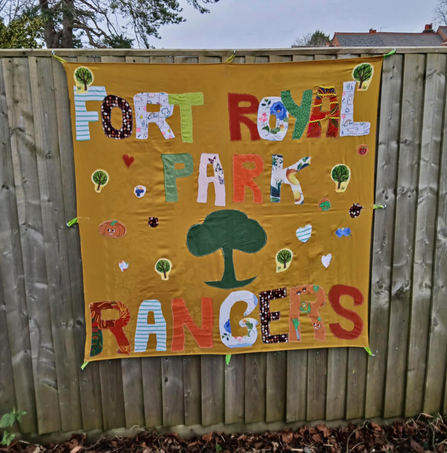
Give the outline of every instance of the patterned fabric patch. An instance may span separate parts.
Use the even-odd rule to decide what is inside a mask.
[[[340,136],[362,136],[369,135],[371,124],[368,122],[354,122],[354,98],[356,82],[343,82],[343,91],[341,107],[341,119]]]
[[[262,139],[272,141],[282,141],[284,138],[288,130],[289,117],[289,113],[282,102],[280,97],[271,97],[267,98],[263,98],[259,104],[257,125],[259,134]],[[270,125],[270,116],[275,115],[275,127],[271,128]]]
[[[292,139],[300,139],[309,121],[310,116],[310,112],[312,104],[312,90],[305,90],[302,97],[301,106],[297,105],[294,101],[289,90],[281,92],[281,99],[285,106],[288,111],[295,119],[295,125],[293,134]]]
[[[340,115],[339,102],[334,87],[324,87],[320,86],[317,91],[310,119],[307,133],[307,137],[312,138],[320,138],[322,128],[321,121],[328,119],[329,123],[327,128],[326,137],[331,137],[336,138],[338,134]],[[322,111],[323,99],[328,98],[330,103],[330,110],[326,111]]]
[[[136,123],[136,139],[148,139],[149,124],[153,123],[157,125],[165,139],[173,139],[175,136],[166,119],[173,115],[174,106],[169,103],[168,94],[163,92],[158,93],[150,92],[146,92],[144,93],[139,93],[134,96],[135,117]],[[147,104],[159,105],[161,109],[157,112],[151,112],[147,110]]]
[[[353,218],[359,217],[363,208],[359,203],[354,203],[349,209],[349,215]]]
[[[110,138],[119,140],[127,138],[132,135],[133,123],[132,110],[128,102],[123,98],[113,95],[109,95],[104,98],[101,107],[101,113],[103,129],[106,136]],[[120,129],[117,129],[112,126],[111,117],[112,109],[116,107],[120,108],[122,113],[122,124]]]
[[[272,335],[270,333],[270,322],[280,319],[280,311],[270,312],[270,302],[275,299],[285,298],[287,295],[287,288],[279,288],[260,292],[259,296],[260,304],[261,331],[263,343],[288,343],[288,334]]]
[[[254,311],[258,303],[257,297],[250,291],[241,290],[232,292],[223,302],[220,309],[219,324],[221,340],[224,345],[230,348],[250,347],[256,342],[258,333],[257,328],[258,323],[257,319],[246,317]],[[244,317],[239,323],[240,327],[247,328],[247,335],[234,337],[231,331],[231,324],[230,320],[232,307],[239,302],[244,302],[247,304],[247,308],[244,313]]]
[[[296,235],[299,240],[304,243],[308,241],[310,239],[312,232],[312,225],[309,224],[304,227],[296,229]]]
[[[87,111],[86,106],[86,101],[102,101],[108,95],[104,86],[89,86],[87,92],[77,92],[76,86],[73,87],[74,95],[75,118],[76,136],[76,141],[86,141],[90,140],[89,122],[97,122],[99,119],[99,115],[97,111]]]
[[[150,334],[155,334],[157,342],[156,349],[158,351],[166,351],[166,322],[162,310],[160,302],[157,300],[146,300],[140,305],[137,320],[137,324],[135,334],[135,352],[146,352]],[[155,323],[153,324],[148,324],[148,313],[153,311]]]

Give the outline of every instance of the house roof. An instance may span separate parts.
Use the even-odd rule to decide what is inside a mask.
[[[393,33],[381,32],[359,33],[342,33],[336,32],[330,46],[353,47],[403,47],[436,46],[441,46],[445,40],[440,33]],[[447,37],[447,26],[443,27],[439,27],[445,34]]]

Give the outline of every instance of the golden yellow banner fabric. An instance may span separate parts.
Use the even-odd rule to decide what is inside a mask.
[[[372,219],[373,215],[376,124],[382,57],[269,64],[174,65],[103,63],[95,64],[65,63],[70,96],[75,158],[77,199],[83,263],[86,323],[85,360],[182,354],[230,354],[295,349],[346,346],[368,347],[368,302]]]

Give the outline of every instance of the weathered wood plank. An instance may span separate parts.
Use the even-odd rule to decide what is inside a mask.
[[[0,281],[0,371],[0,413],[4,414],[9,412],[16,407],[16,400],[15,395],[13,374],[10,350],[10,343],[8,335],[7,316],[6,317],[7,312],[4,295],[2,278]]]
[[[115,428],[125,426],[124,407],[126,406],[123,386],[122,384],[123,380],[126,382],[132,381],[137,382],[141,382],[138,377],[133,375],[134,369],[129,365],[122,366],[121,361],[103,361],[99,364],[103,414],[104,429]],[[106,63],[120,63],[125,62],[125,56],[105,55],[101,57],[101,62]],[[109,386],[115,389],[116,394],[112,398],[109,391],[104,392],[103,386]],[[133,397],[132,392],[126,392],[126,395],[131,399],[127,403],[129,407],[133,402]]]
[[[60,168],[60,153],[58,139],[58,126],[54,92],[52,59],[29,57],[32,107],[34,119],[34,133],[36,149],[40,203],[42,215],[43,236],[51,318],[52,333],[56,363],[57,385],[61,418],[61,427],[63,431],[79,430],[82,426],[78,378],[79,365],[76,359],[76,347],[71,292],[70,276],[68,264],[69,260],[66,235],[66,222],[64,215],[62,187],[63,185]]]
[[[163,424],[162,393],[161,359],[157,357],[141,358],[142,366],[144,401],[145,427],[150,428],[164,425]]]
[[[384,60],[379,110],[380,114],[378,126],[378,142],[376,162],[377,169],[376,180],[375,202],[387,206],[385,210],[376,211],[374,217],[372,253],[370,301],[370,347],[375,357],[369,356],[368,361],[365,412],[365,417],[372,417],[381,416],[383,412],[385,376],[388,335],[388,328],[391,276],[391,269],[394,229],[394,216],[399,130],[401,106],[401,97],[403,58],[399,54]]]
[[[100,373],[102,409],[103,415],[103,422],[104,430],[109,430],[115,428],[120,428],[126,425],[124,404],[123,385],[121,362],[122,361],[114,359],[116,360],[105,360],[101,361],[99,369]]]
[[[54,347],[52,333],[45,254],[44,237],[36,153],[42,151],[37,149],[34,140],[34,123],[31,97],[28,58],[3,59],[3,66],[9,116],[9,121],[17,202],[18,219],[20,227],[21,250],[25,277],[26,303],[28,311],[32,360],[38,427],[40,433],[59,431],[61,426]]]
[[[201,424],[201,367],[200,356],[184,356],[183,361],[184,396],[184,409],[185,425]]]
[[[309,61],[314,60],[314,55],[306,55],[294,54],[292,57],[292,61],[296,62],[299,61]]]
[[[205,426],[223,422],[225,405],[224,394],[224,375],[225,357],[217,355],[207,355],[201,357],[201,377],[202,399],[202,425]]]
[[[205,56],[199,55],[198,58],[198,62],[201,64],[213,64],[220,63],[222,62],[222,58],[219,56]]]
[[[363,418],[365,406],[366,373],[367,359],[368,355],[364,348],[349,348],[348,357],[347,389],[346,394],[346,418],[348,419]]]
[[[287,369],[287,380],[286,403],[286,421],[289,423],[304,420],[306,419],[306,403],[307,381],[307,350],[297,350],[295,351],[287,351],[287,357],[286,361]]]
[[[364,412],[365,394],[366,379],[367,359],[367,355],[363,348],[349,348],[348,353],[348,371],[347,378],[346,401],[346,418],[351,419],[363,417]],[[341,54],[337,55],[337,59],[357,58],[361,56],[361,55],[357,53],[355,54]],[[339,366],[342,368],[346,368],[346,363],[339,362]],[[332,350],[328,353],[331,354]]]
[[[274,62],[289,62],[293,61],[293,56],[291,55],[280,55],[270,54],[269,57],[269,61],[270,63]]]
[[[13,66],[10,61],[8,74],[4,77],[3,66],[0,66],[0,135],[1,139],[0,144],[0,202],[2,213],[0,217],[0,265],[2,281],[4,315],[6,322],[3,334],[8,333],[9,343],[8,347],[0,341],[1,348],[9,351],[2,351],[2,362],[8,360],[7,354],[12,365],[13,381],[6,371],[2,378],[9,382],[14,382],[13,393],[7,398],[16,402],[16,407],[27,412],[21,423],[21,432],[37,432],[37,421],[30,337],[28,321],[28,311],[26,302],[24,270],[22,256],[20,231],[16,197],[17,193],[14,175],[12,152],[10,138],[9,117],[15,113],[7,109],[13,100],[14,92],[8,91],[10,102],[7,103],[5,83],[7,78],[7,88],[12,90],[13,76]],[[6,392],[11,390],[5,385]]]
[[[307,400],[307,420],[313,420],[324,419],[325,415],[327,388],[327,371],[328,355],[334,353],[330,351],[322,349],[313,349],[308,351]],[[335,59],[337,55],[323,55],[315,54],[314,59],[317,60],[326,60]]]
[[[327,388],[326,411],[326,420],[340,420],[345,418],[346,410],[346,395],[347,377],[348,349],[346,348],[332,348],[328,354],[328,365]]]
[[[402,113],[400,125],[399,156],[398,163],[393,262],[391,292],[389,336],[385,393],[384,416],[389,417],[403,416],[404,408],[409,324],[410,318],[413,257],[413,249],[415,233],[418,180],[424,87],[425,55],[406,55],[404,63],[404,74],[402,96]]]
[[[127,56],[126,55],[125,60],[127,63],[150,63],[150,58],[148,55],[147,57],[141,56]]]
[[[327,391],[327,371],[328,353],[327,349],[312,349],[308,351],[308,365],[307,388],[307,421],[318,420],[323,420],[325,417],[326,395]]]
[[[57,55],[62,57],[73,56],[91,56],[95,57],[105,55],[120,56],[122,57],[131,56],[223,56],[226,58],[233,53],[233,49],[61,49],[57,51]],[[259,55],[263,56],[274,55],[311,55],[318,54],[327,55],[350,54],[384,55],[394,49],[393,47],[301,47],[297,48],[251,49],[237,49],[237,55],[242,56],[254,56]],[[5,58],[33,56],[39,56],[52,57],[51,50],[45,49],[2,49],[0,52],[0,57]],[[404,54],[428,54],[436,52],[438,54],[447,53],[447,49],[440,47],[422,47],[397,47],[396,50],[397,55]]]
[[[244,419],[244,404],[245,382],[245,356],[241,354],[231,356],[230,364],[225,366],[225,424],[239,423],[243,423]]]
[[[255,56],[255,63],[268,63],[269,61],[269,56],[267,55],[265,56]]]
[[[445,407],[443,403],[443,391],[445,399],[445,385],[447,342],[447,312],[445,304],[447,293],[446,275],[447,263],[447,175],[447,136],[446,111],[447,101],[444,97],[444,114],[440,163],[438,195],[437,204],[434,259],[434,265],[432,291],[432,303],[430,325],[430,335],[429,340],[423,411],[429,413],[444,413]],[[432,180],[431,184],[432,190],[436,190]]]
[[[245,422],[248,423],[261,422],[265,421],[266,407],[266,353],[252,353],[245,356]]]
[[[199,63],[199,57],[197,56],[175,56],[174,59],[174,63],[177,64],[195,64]]]
[[[184,425],[184,397],[182,363],[182,356],[173,357],[164,357],[161,359],[162,363],[162,384],[163,406],[163,426],[169,426]]]
[[[123,387],[124,405],[126,425],[129,429],[133,426],[145,426],[144,413],[144,403],[142,379],[142,367],[140,358],[132,358],[130,359],[122,359],[121,364],[123,383]]]
[[[99,385],[99,368],[98,363],[92,363],[80,373],[79,368],[84,359],[85,329],[85,310],[79,230],[76,226],[66,230],[68,253],[68,261],[75,328],[76,348],[76,360],[78,372],[79,387],[81,395],[82,426],[85,431],[102,428],[102,418],[101,397]],[[58,137],[60,152],[60,160],[62,179],[65,183],[62,185],[64,216],[67,221],[76,217],[76,188],[70,110],[66,76],[63,66],[57,61],[53,59],[53,69],[54,87],[58,125]]]
[[[166,64],[170,64],[174,63],[174,56],[151,56],[151,63]]]
[[[430,326],[430,308],[432,289],[433,258],[436,233],[436,218],[439,164],[440,160],[441,138],[443,127],[443,105],[445,97],[445,86],[446,56],[432,54],[427,56],[424,106],[419,174],[418,201],[417,209],[412,290],[412,303],[407,376],[405,415],[410,416],[419,414],[423,408],[423,390],[425,376],[427,355],[428,337]],[[437,385],[443,385],[440,381]]]
[[[287,351],[279,351],[267,353],[266,394],[266,423],[284,420],[286,413],[286,400],[287,378]]]

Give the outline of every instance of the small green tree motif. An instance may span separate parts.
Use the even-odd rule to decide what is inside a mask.
[[[292,258],[292,256],[289,250],[285,249],[281,250],[277,253],[277,261],[284,265],[284,269],[286,269],[288,263],[291,262]]]
[[[338,183],[338,185],[337,189],[340,189],[342,183],[348,181],[350,176],[350,172],[347,166],[343,165],[338,165],[333,168],[332,173],[331,175],[333,180]]]
[[[170,265],[169,261],[165,260],[161,259],[163,260],[159,260],[156,265],[156,270],[159,272],[164,274],[164,279],[168,278],[167,277],[166,273],[169,272],[171,266]]]
[[[359,65],[354,69],[353,76],[354,79],[359,82],[359,89],[363,89],[362,88],[363,83],[371,78],[373,73],[373,69],[372,65],[368,63],[364,63]]]
[[[98,192],[102,191],[101,190],[102,186],[106,185],[108,181],[108,174],[105,172],[101,170],[96,170],[98,171],[95,171],[92,177],[93,182],[97,184],[96,189],[94,189]]]
[[[76,80],[84,86],[84,90],[87,91],[88,87],[88,85],[92,83],[93,79],[93,74],[88,68],[84,67],[80,67],[75,70],[75,76]]]

